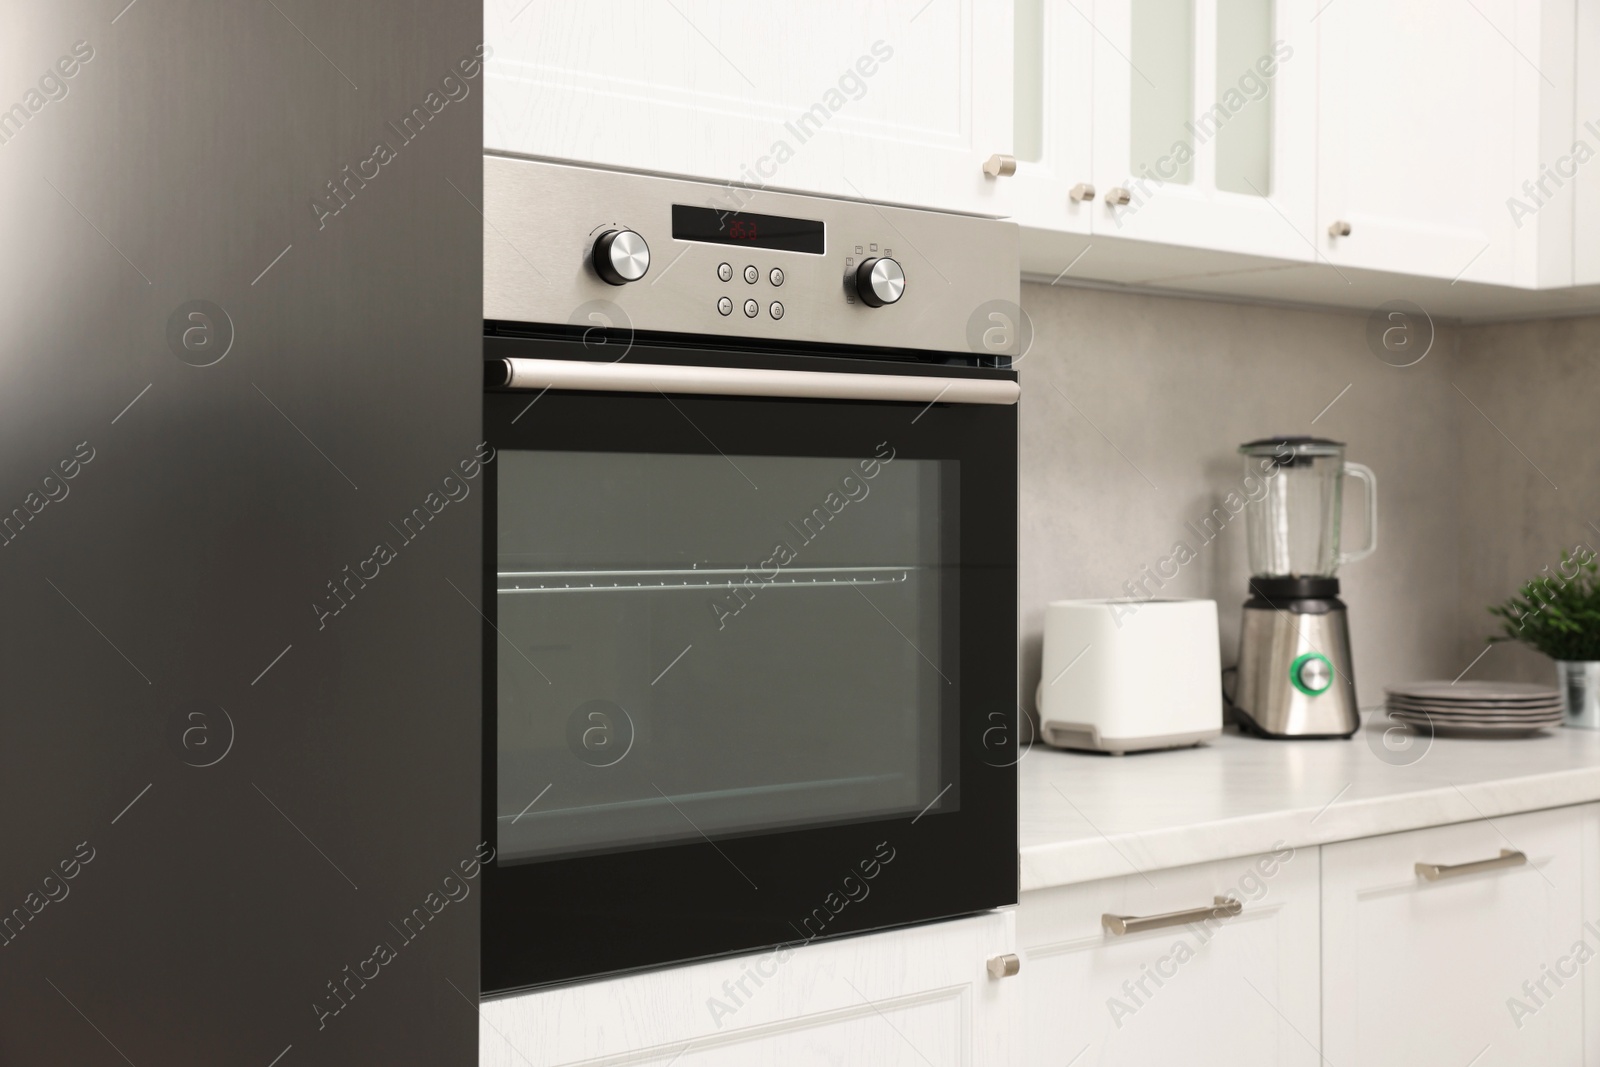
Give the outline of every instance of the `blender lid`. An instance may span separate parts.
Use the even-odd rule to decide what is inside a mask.
[[[1287,447],[1295,456],[1333,456],[1341,454],[1346,446],[1344,442],[1304,435],[1286,435],[1259,439],[1240,445],[1238,451],[1243,455],[1275,455]]]

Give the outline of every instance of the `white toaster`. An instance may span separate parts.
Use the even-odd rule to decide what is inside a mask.
[[[1123,754],[1131,751],[1190,746],[1219,736],[1222,726],[1220,659],[1216,602],[1198,599],[1123,600],[1064,600],[1047,604],[1042,669],[1037,695],[1041,737],[1052,746]]]

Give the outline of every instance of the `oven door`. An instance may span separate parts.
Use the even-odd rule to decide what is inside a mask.
[[[520,340],[494,343],[491,352],[528,357],[530,388],[488,392],[484,422],[496,457],[486,466],[484,828],[496,858],[484,868],[482,987],[485,994],[963,914],[1016,902],[1017,546],[1017,412],[1012,372],[634,345],[625,365],[586,364],[576,341]]]

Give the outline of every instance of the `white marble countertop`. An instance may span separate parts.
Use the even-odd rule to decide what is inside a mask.
[[[1064,752],[1037,743],[1020,761],[1021,889],[1027,891],[1264,852],[1280,844],[1299,847],[1600,800],[1600,731],[1559,728],[1526,739],[1478,740],[1434,738],[1425,750],[1388,751],[1375,723],[1347,741],[1264,741],[1229,732],[1204,747],[1115,757]]]

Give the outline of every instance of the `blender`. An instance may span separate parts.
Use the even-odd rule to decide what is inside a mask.
[[[1370,556],[1377,544],[1375,474],[1364,465],[1344,460],[1345,444],[1320,438],[1293,436],[1261,439],[1239,446],[1244,458],[1250,599],[1244,604],[1235,694],[1230,702],[1244,729],[1269,738],[1348,738],[1360,725],[1345,605],[1339,598],[1338,566]],[[1364,546],[1356,552],[1341,552],[1341,506],[1344,475],[1358,479],[1365,487],[1367,530]]]

